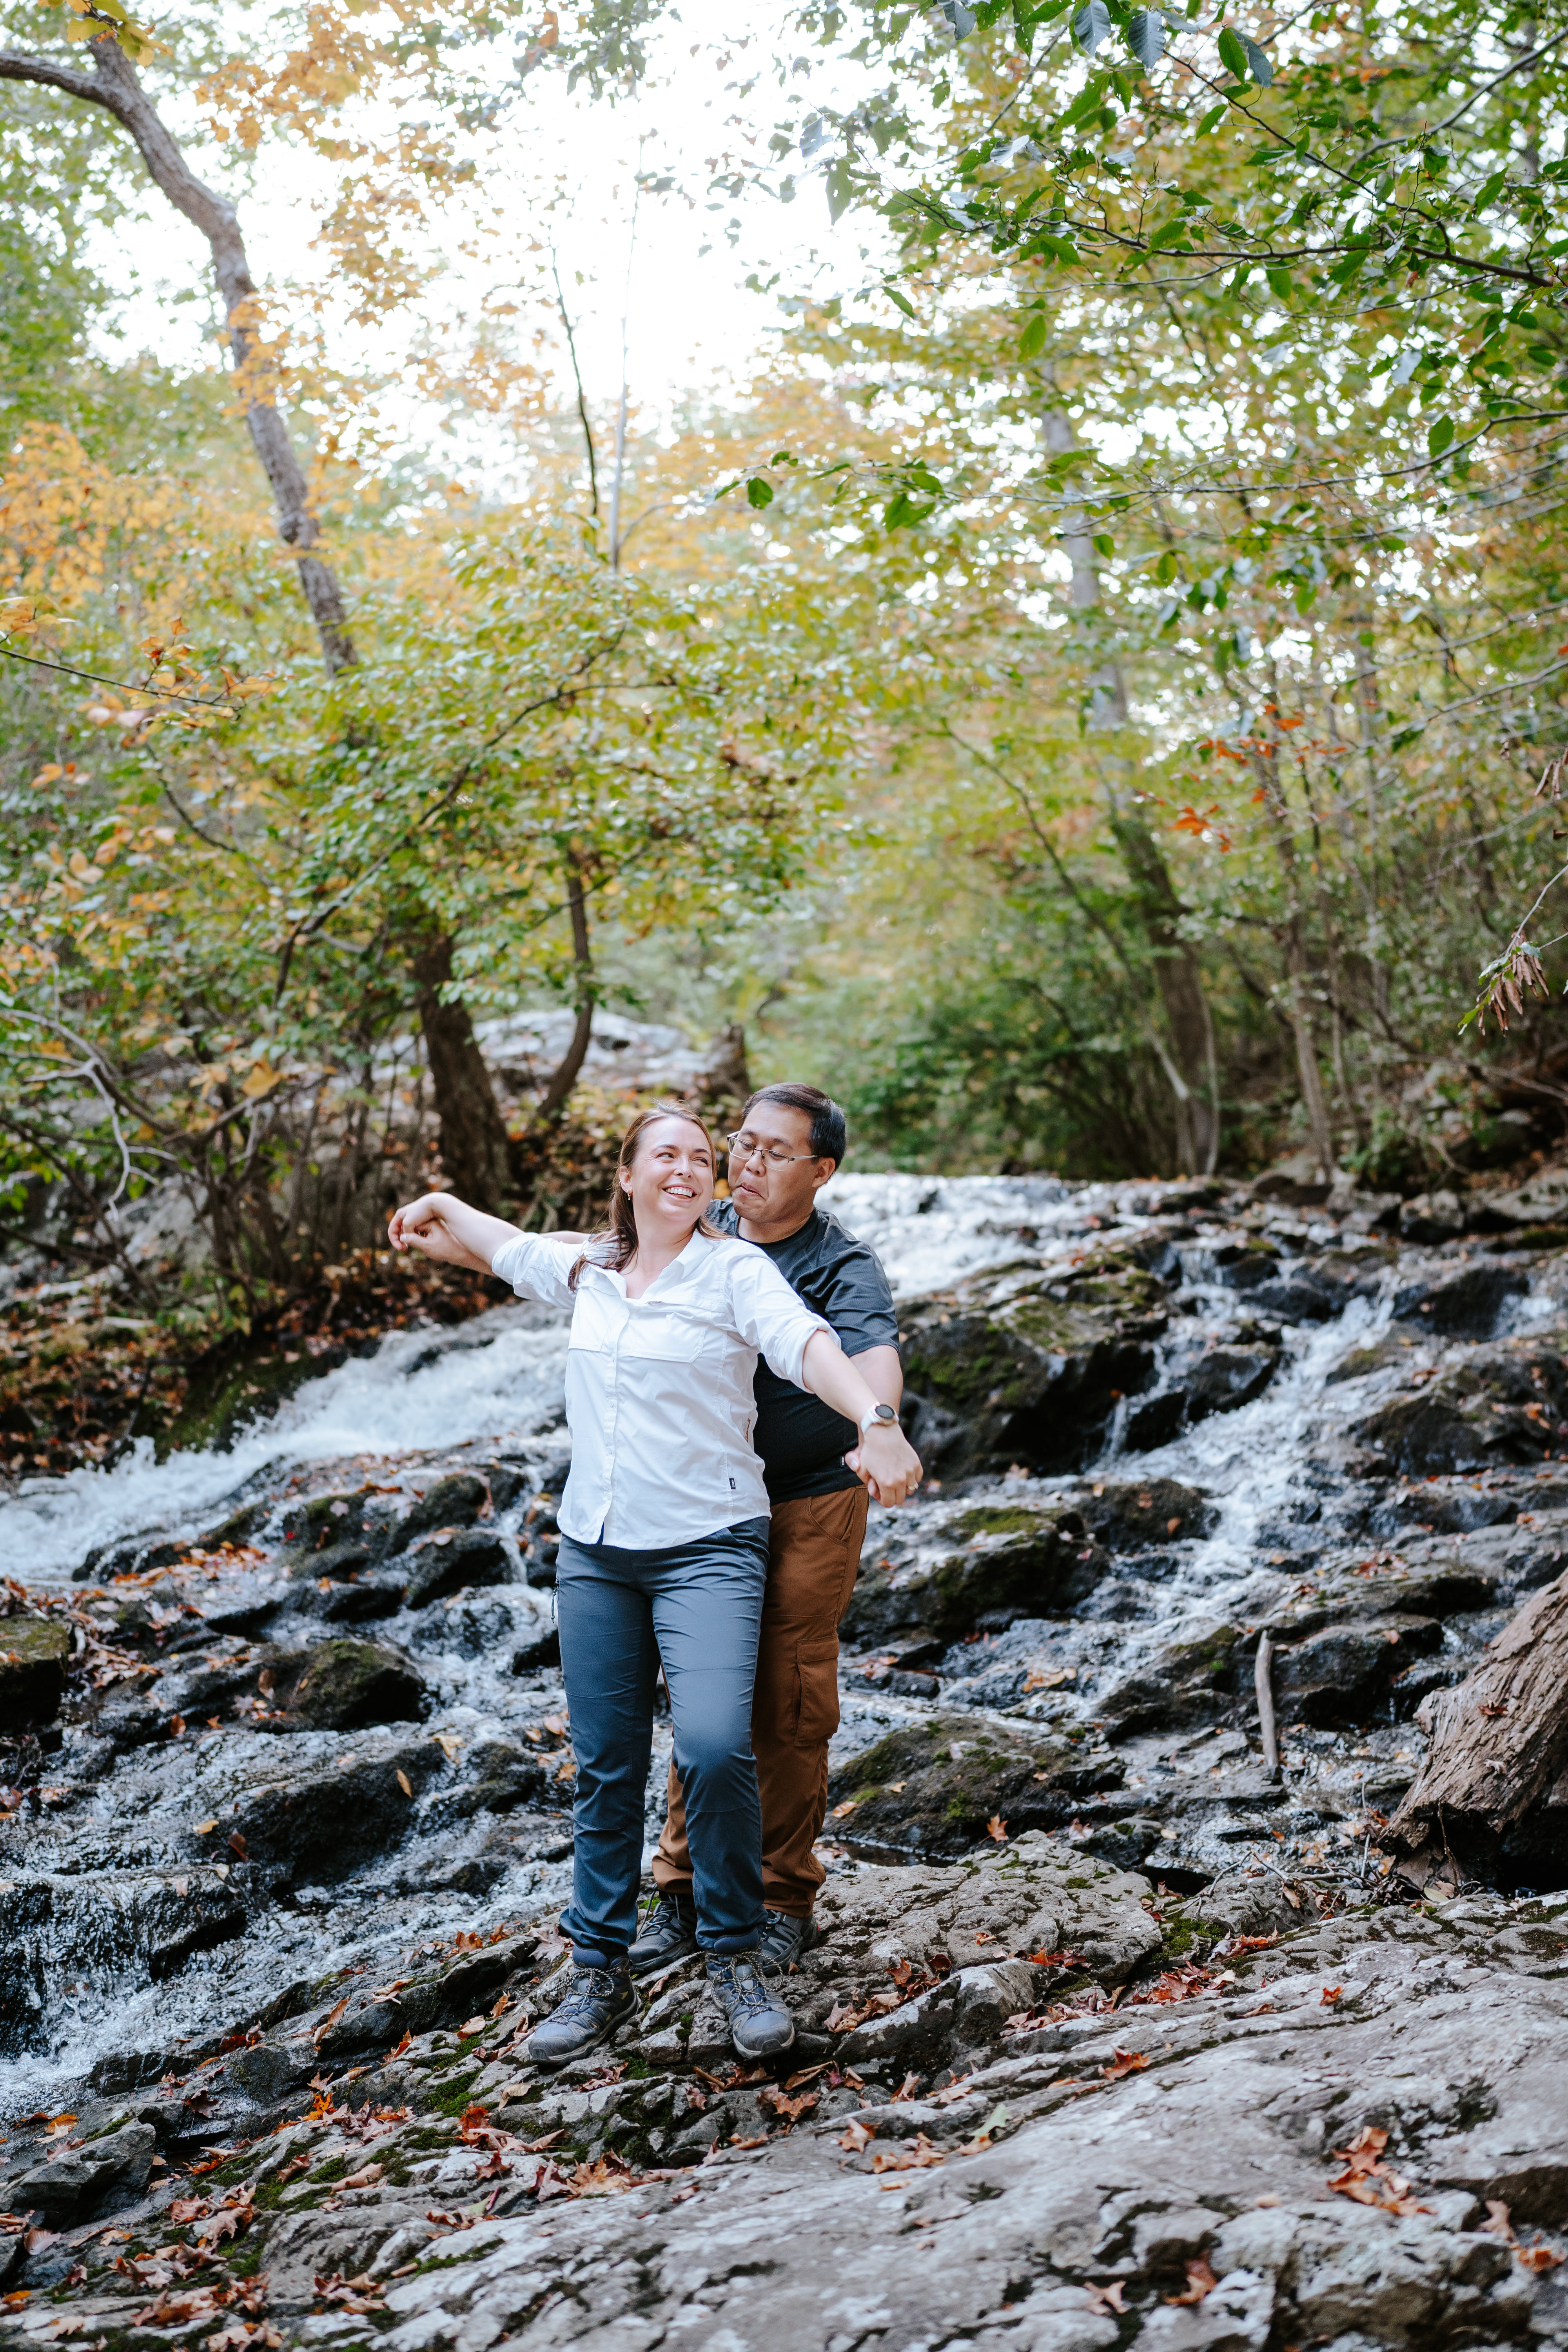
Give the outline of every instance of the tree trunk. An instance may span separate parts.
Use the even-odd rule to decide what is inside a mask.
[[[1219,1137],[1217,1066],[1212,1022],[1196,953],[1178,931],[1182,908],[1163,851],[1131,801],[1111,784],[1109,793],[1111,830],[1133,888],[1151,951],[1172,1048],[1160,1057],[1173,1095],[1178,1164],[1183,1173],[1211,1174],[1217,1161]],[[1071,566],[1071,604],[1083,614],[1100,605],[1100,583],[1090,536],[1079,518],[1066,519],[1061,540]],[[1092,723],[1100,727],[1122,727],[1128,720],[1127,689],[1120,667],[1112,658],[1094,675]],[[1064,411],[1052,409],[1045,416],[1046,438],[1054,453],[1075,446],[1073,425]]]
[[[554,1120],[564,1108],[582,1068],[591,1037],[594,1001],[591,946],[586,914],[586,899],[581,866],[574,856],[568,863],[568,907],[572,924],[577,1018],[572,1040],[536,1110],[533,1124],[542,1126]]]
[[[1493,1880],[1500,1874],[1535,1877],[1547,1846],[1568,1851],[1568,1787],[1554,1796],[1568,1767],[1568,1582],[1567,1572],[1533,1597],[1495,1640],[1481,1664],[1457,1687],[1431,1694],[1416,1717],[1430,1737],[1429,1752],[1412,1787],[1380,1842],[1397,1854],[1402,1874],[1418,1885],[1456,1888],[1462,1872]]]
[[[300,588],[311,613],[329,669],[335,672],[356,659],[335,574],[314,550],[321,532],[310,505],[307,482],[282,415],[265,390],[267,362],[259,329],[257,293],[235,207],[197,178],[148,96],[130,59],[110,36],[89,44],[92,74],[35,55],[0,51],[0,77],[53,88],[106,110],[131,132],[152,179],[171,204],[198,228],[210,247],[214,279],[223,304],[229,348],[252,442],[272,489],[279,537],[295,551]]]
[[[510,1189],[510,1142],[496,1100],[489,1071],[480,1052],[468,1011],[460,1001],[444,1001],[443,992],[452,977],[453,942],[447,937],[428,943],[415,964],[419,1012],[438,1121],[442,1168],[459,1196],[474,1206],[497,1213]]]

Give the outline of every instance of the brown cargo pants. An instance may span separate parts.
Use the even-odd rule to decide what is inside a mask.
[[[762,1810],[764,1902],[772,1909],[807,1918],[826,1874],[813,1849],[826,1820],[828,1741],[839,1723],[837,1627],[853,1594],[869,1506],[866,1488],[857,1486],[773,1506],[752,1723]],[[652,1866],[659,1888],[690,1890],[692,1880],[680,1779],[671,1759],[667,1819]]]

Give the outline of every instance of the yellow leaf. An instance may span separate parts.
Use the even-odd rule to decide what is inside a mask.
[[[255,1097],[264,1093],[277,1082],[278,1073],[264,1060],[256,1065],[243,1082],[242,1090],[247,1097]]]
[[[196,1826],[195,1835],[207,1835],[218,1826],[216,1817],[207,1820]]]
[[[395,1776],[400,1787],[406,1797],[412,1798],[413,1791],[411,1783],[405,1772],[399,1768]]]
[[[65,772],[59,763],[51,762],[47,764],[37,772],[31,781],[36,789],[41,787],[58,780]]]
[[[79,877],[86,875],[89,871],[89,863],[84,853],[79,848],[72,852],[69,861],[69,871]]]

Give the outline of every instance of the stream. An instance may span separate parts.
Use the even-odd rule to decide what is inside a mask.
[[[303,1984],[556,1910],[569,1879],[571,1769],[552,1634],[553,1498],[564,1475],[562,1318],[519,1302],[450,1329],[407,1329],[310,1383],[225,1451],[155,1457],[146,1442],[112,1468],[31,1482],[0,1503],[0,1572],[70,1622],[76,1648],[63,1707],[0,1752],[0,2119],[134,2088],[186,2070],[245,2020],[284,2016]],[[1068,1467],[1026,1460],[947,1471],[901,1515],[874,1512],[866,1552],[892,1595],[955,1547],[954,1514],[1082,1514],[1101,1549],[1093,1586],[1068,1606],[977,1608],[963,1631],[847,1629],[828,1867],[921,1844],[883,1825],[858,1839],[840,1787],[879,1741],[962,1715],[1001,1738],[1085,1740],[1105,1774],[1065,1808],[1061,1832],[1184,1891],[1238,1871],[1364,1888],[1367,1807],[1394,1801],[1422,1747],[1411,1718],[1422,1691],[1457,1678],[1531,1583],[1568,1486],[1549,1446],[1518,1444],[1444,1471],[1368,1462],[1363,1428],[1389,1400],[1439,1389],[1489,1346],[1529,1341],[1563,1318],[1561,1265],[1490,1240],[1423,1251],[1373,1231],[1371,1214],[1255,1202],[1221,1186],[1071,1185],[1047,1179],[845,1176],[825,1202],[881,1252],[902,1305],[947,1296],[993,1316],[1021,1277],[1038,1287],[1112,1242],[1141,1250],[1162,1297],[1150,1373]],[[1454,1579],[1457,1558],[1478,1588],[1384,1625],[1396,1665],[1337,1712],[1307,1676],[1282,1789],[1226,1791],[1226,1770],[1257,1743],[1247,1640],[1316,1593],[1301,1654],[1334,1636],[1369,1574]],[[374,1691],[278,1699],[324,1642],[394,1653]],[[1209,1692],[1183,1681],[1205,1641],[1232,1664]],[[1190,1492],[1150,1534],[1125,1533],[1138,1513]],[[650,1841],[668,1750],[665,1734],[649,1780]],[[953,1412],[924,1423],[952,1453]],[[1521,1554],[1521,1513],[1540,1539]]]

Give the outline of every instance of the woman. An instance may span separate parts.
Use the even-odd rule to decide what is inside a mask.
[[[536,2063],[563,2064],[608,2038],[637,2012],[626,1957],[635,1932],[656,1675],[664,1668],[686,1801],[700,1946],[739,2054],[751,2060],[789,2046],[795,2028],[759,1965],[763,1916],[760,1811],[749,1724],[768,1547],[768,1508],[761,1465],[751,1444],[756,1357],[859,1424],[862,1464],[884,1501],[900,1502],[921,1477],[920,1461],[822,1318],[807,1309],[761,1249],[711,1232],[703,1222],[716,1188],[714,1146],[701,1120],[676,1106],[658,1106],[633,1118],[621,1146],[607,1230],[590,1244],[531,1235],[443,1194],[428,1194],[391,1220],[393,1246],[496,1274],[522,1296],[573,1307],[564,1391],[574,1464],[561,1503],[557,1587],[562,1655],[577,1770],[573,1900],[561,1923],[575,1951],[569,1992],[529,2042]]]

